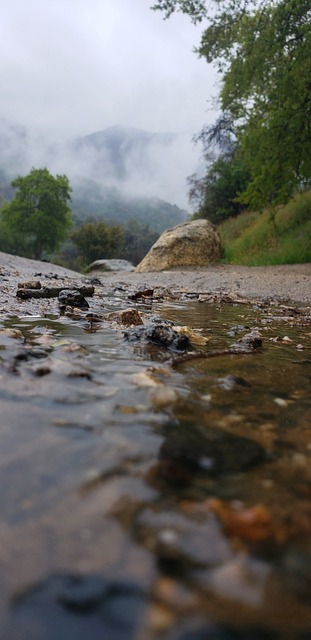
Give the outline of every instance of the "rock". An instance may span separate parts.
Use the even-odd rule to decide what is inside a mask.
[[[197,522],[192,518],[172,510],[162,511],[147,508],[139,514],[135,524],[135,534],[138,541],[156,554],[159,559],[174,561],[180,568],[205,567],[215,568],[227,563],[232,559],[232,552],[228,541],[222,532],[215,518],[210,517],[203,521]]]
[[[4,623],[4,637],[8,640],[16,638],[20,640],[59,640],[63,638],[67,640],[83,640],[88,637],[92,640],[100,640],[104,638],[116,640],[133,640],[136,636],[139,624],[146,604],[144,596],[138,584],[124,580],[112,580],[100,575],[78,575],[57,574],[49,576],[46,580],[24,593],[15,597]]]
[[[255,559],[247,556],[242,553],[237,555],[222,566],[216,568],[210,572],[202,572],[200,583],[203,590],[205,587],[208,591],[225,599],[255,606],[261,605],[265,596],[265,591],[270,571],[268,564],[259,559]],[[248,635],[249,639],[257,636]]]
[[[262,347],[262,340],[260,332],[256,329],[253,329],[252,331],[246,334],[242,337],[235,343],[230,346],[240,352],[255,350]]]
[[[58,297],[60,308],[63,308],[67,306],[77,307],[83,309],[90,308],[88,303],[80,291],[78,290],[63,289],[59,294]]]
[[[186,485],[197,472],[211,475],[221,475],[233,473],[239,473],[252,467],[265,459],[265,453],[262,447],[256,442],[248,438],[233,434],[219,428],[210,427],[202,429],[197,425],[185,422],[184,424],[166,426],[166,436],[159,453],[161,474],[167,481],[172,482],[177,478],[180,484],[183,478]]]
[[[206,266],[220,258],[221,254],[221,241],[217,230],[209,221],[201,219],[181,224],[165,231],[151,248],[149,252],[136,268],[136,272],[162,271],[178,267],[195,266],[199,267]]]
[[[126,260],[116,259],[100,259],[102,260],[97,260],[90,264],[88,268],[90,272],[96,270],[105,271],[133,271],[134,269],[133,264]]]
[[[187,336],[177,332],[171,327],[165,324],[156,324],[150,323],[140,327],[131,328],[126,332],[124,334],[125,339],[131,342],[140,340],[153,343],[166,348],[174,350],[184,350],[190,347],[190,342]]]
[[[127,327],[139,325],[143,325],[144,323],[141,313],[135,309],[130,309],[112,312],[105,314],[104,319],[110,321],[117,322],[115,323],[121,324]]]

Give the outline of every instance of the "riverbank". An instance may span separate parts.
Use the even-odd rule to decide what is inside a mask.
[[[75,272],[60,266],[45,262],[30,260],[26,258],[11,255],[0,252],[0,304],[2,312],[14,313],[16,309],[16,291],[18,283],[28,280],[41,279],[43,286],[50,286],[59,280],[60,286],[69,287],[87,280],[96,278],[107,289],[121,286],[132,291],[157,288],[167,289],[176,294],[190,293],[223,295],[228,293],[247,299],[262,300],[270,298],[280,301],[307,304],[311,304],[311,263],[258,267],[249,267],[227,264],[218,264],[203,268],[192,269],[188,268],[170,271],[153,273],[139,273],[123,271],[113,272],[93,272],[87,275]]]

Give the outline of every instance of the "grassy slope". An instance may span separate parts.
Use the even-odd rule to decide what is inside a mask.
[[[307,262],[311,262],[311,190],[297,196],[286,205],[278,208],[274,211],[265,211],[261,213],[244,213],[221,224],[218,228],[223,242],[225,262],[244,265],[260,265],[289,264]]]

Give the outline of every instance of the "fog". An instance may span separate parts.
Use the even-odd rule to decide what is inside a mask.
[[[201,28],[193,26],[188,18],[179,14],[165,21],[162,14],[150,10],[151,2],[144,0],[68,0],[1,0],[0,42],[1,130],[8,140],[3,150],[13,172],[26,170],[32,166],[48,166],[51,171],[64,172],[75,181],[79,176],[94,177],[93,168],[97,161],[93,154],[75,154],[73,142],[76,138],[117,125],[126,128],[135,128],[150,132],[171,132],[177,135],[168,146],[154,139],[142,161],[140,148],[133,146],[126,157],[126,172],[121,185],[130,193],[157,196],[182,206],[187,204],[186,177],[196,171],[200,162],[200,150],[193,147],[192,138],[204,125],[215,120],[215,112],[212,107],[215,93],[215,73],[193,50],[200,40]],[[108,161],[102,163],[102,183],[121,183]],[[25,129],[16,129],[17,124]]]

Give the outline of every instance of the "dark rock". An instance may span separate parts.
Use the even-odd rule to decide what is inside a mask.
[[[230,391],[237,387],[241,386],[244,387],[250,387],[251,385],[245,379],[238,376],[236,376],[232,374],[228,374],[228,375],[222,378],[218,378],[218,385],[223,389],[227,391]]]
[[[262,340],[260,332],[256,329],[253,329],[252,331],[246,334],[242,337],[235,343],[230,346],[240,352],[247,351],[256,350],[262,346]]]
[[[2,637],[8,640],[83,640],[102,640],[106,638],[116,640],[132,640],[136,637],[138,625],[142,616],[145,603],[145,599],[140,588],[136,584],[131,582],[111,580],[99,575],[88,576],[68,575],[56,575],[51,576],[25,593],[14,598],[4,624],[4,632]]]
[[[219,428],[205,427],[201,429],[195,425],[187,423],[168,427],[165,440],[160,450],[160,461],[165,462],[168,469],[174,468],[176,475],[179,467],[181,475],[184,468],[185,479],[195,472],[203,472],[214,475],[240,472],[265,459],[265,451],[256,441],[229,433]]]
[[[83,309],[90,308],[88,303],[80,291],[76,290],[64,289],[58,294],[58,298],[60,307],[64,307],[69,306],[77,307]]]
[[[97,286],[103,286],[102,283],[102,281],[97,277],[94,277],[86,279],[86,282],[88,282],[92,285]]]
[[[177,332],[171,327],[163,323],[157,324],[150,323],[140,327],[135,327],[130,329],[123,334],[125,338],[130,341],[145,340],[145,341],[154,343],[166,348],[174,350],[186,350],[190,345],[189,338],[185,335]]]

